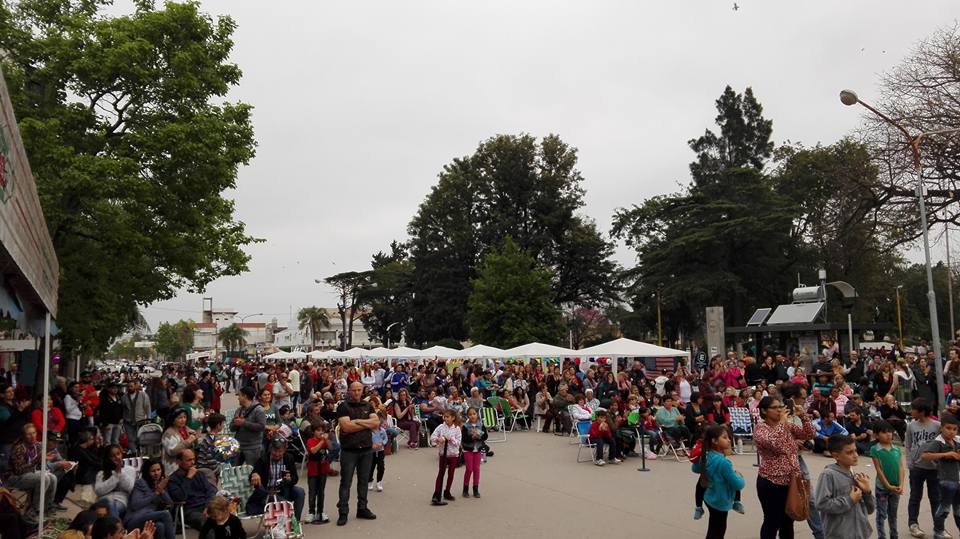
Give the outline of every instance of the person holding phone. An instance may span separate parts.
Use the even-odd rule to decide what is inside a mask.
[[[293,456],[287,452],[288,445],[286,438],[277,437],[272,440],[269,453],[261,457],[254,466],[254,470],[250,476],[251,486],[260,491],[269,494],[275,493],[282,499],[293,502],[296,516],[299,522],[301,520],[305,497],[305,491],[300,487],[296,486],[299,481],[296,463]]]

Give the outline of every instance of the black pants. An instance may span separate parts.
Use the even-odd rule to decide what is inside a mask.
[[[930,469],[914,468],[909,470],[909,484],[910,490],[908,504],[908,525],[917,524],[921,502],[923,496],[924,484],[926,484],[928,500],[931,507],[931,513],[935,515],[940,502],[940,495],[939,482],[936,469]]]
[[[762,477],[757,477],[757,493],[760,501],[763,514],[763,520],[760,531],[760,539],[776,539],[779,533],[779,539],[794,539],[794,533],[793,520],[786,515],[785,508],[789,487],[785,485],[777,485]]]
[[[727,522],[728,512],[718,510],[707,504],[709,515],[708,527],[706,535],[706,539],[723,539],[727,528]]]
[[[371,473],[373,454],[371,449],[361,450],[351,450],[343,449],[340,456],[340,478],[338,508],[339,514],[346,516],[349,512],[350,487],[355,475],[357,479],[357,512],[367,509],[367,480]]]
[[[369,475],[368,483],[374,481],[374,470],[376,470],[376,478],[378,482],[382,482],[385,472],[385,454],[383,450],[378,451],[373,451],[372,462]]]

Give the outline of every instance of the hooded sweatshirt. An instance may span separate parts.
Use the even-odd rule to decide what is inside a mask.
[[[704,501],[711,508],[721,511],[728,512],[732,509],[735,493],[743,489],[745,485],[744,478],[734,471],[731,461],[721,454],[715,451],[707,451],[706,456],[706,473],[708,485],[704,495]],[[702,458],[692,465],[692,472],[699,474]]]
[[[826,467],[818,480],[814,496],[816,508],[821,514],[825,539],[868,539],[873,532],[868,515],[875,511],[875,500],[873,492],[863,492],[861,500],[856,504],[851,500],[850,493],[855,483],[852,473],[836,464],[831,464]]]

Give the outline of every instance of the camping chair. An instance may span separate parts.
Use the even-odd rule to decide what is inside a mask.
[[[513,410],[509,403],[509,401],[505,399],[500,399],[501,407],[504,418],[510,417],[511,421],[509,431],[513,432],[519,419],[523,420],[529,430],[529,419],[525,412],[519,409]]]
[[[578,463],[587,462],[587,460],[581,458],[582,450],[586,448],[589,454],[591,463],[596,461],[595,449],[596,444],[590,441],[589,431],[591,424],[589,421],[578,421],[575,426],[578,434],[578,448],[577,461]]]
[[[667,434],[663,428],[659,428],[659,434],[662,445],[660,452],[662,456],[668,456],[672,453],[677,462],[682,462],[681,457],[682,456],[687,460],[689,460],[689,454],[684,442],[682,439],[677,439]]]
[[[733,407],[729,409],[730,413],[730,423],[735,441],[739,443],[739,454],[743,454],[742,445],[742,439],[747,438],[752,440],[753,434],[753,426],[752,417],[748,408],[742,407]]]
[[[571,428],[570,437],[576,437],[579,435],[577,426],[578,420],[574,419],[574,411],[579,407],[575,404],[567,405],[567,414],[570,419],[571,423]],[[576,440],[570,443],[573,444],[578,443]]]
[[[420,424],[418,446],[421,447],[430,447],[430,437],[432,433],[430,432],[425,419],[423,419],[419,405],[414,405],[415,420]]]
[[[123,459],[123,465],[132,467],[136,472],[137,477],[139,478],[141,473],[141,469],[146,459],[145,457],[132,457],[130,458]]]
[[[282,519],[286,521],[285,537],[289,539],[302,539],[303,535],[298,522],[296,522],[294,506],[293,502],[289,501],[274,501],[266,504],[263,517],[264,529],[271,530],[279,524]],[[267,534],[271,533],[267,531]]]
[[[221,471],[221,491],[226,491],[239,500],[238,505],[237,515],[249,537],[257,537],[263,532],[263,515],[247,515],[245,509],[247,500],[253,492],[253,488],[250,484],[249,477],[253,469],[251,465],[245,464],[240,466],[224,467]]]
[[[507,433],[503,423],[503,418],[497,414],[494,408],[484,407],[480,411],[483,424],[488,431],[488,437],[487,442],[492,443],[507,442]],[[494,439],[490,437],[490,433],[495,430],[496,430],[502,434],[502,439]]]

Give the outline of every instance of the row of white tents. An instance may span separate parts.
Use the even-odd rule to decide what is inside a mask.
[[[300,351],[288,352],[282,351],[267,355],[262,358],[269,361],[284,360],[352,360],[357,361],[401,360],[416,360],[420,362],[431,360],[484,360],[533,359],[540,360],[570,358],[580,358],[584,360],[603,358],[610,358],[615,372],[618,358],[690,357],[690,352],[667,348],[625,338],[620,339],[577,350],[534,342],[505,350],[480,344],[461,350],[440,346],[435,346],[421,350],[407,347],[366,349],[357,347],[342,351],[337,350],[305,352]]]

